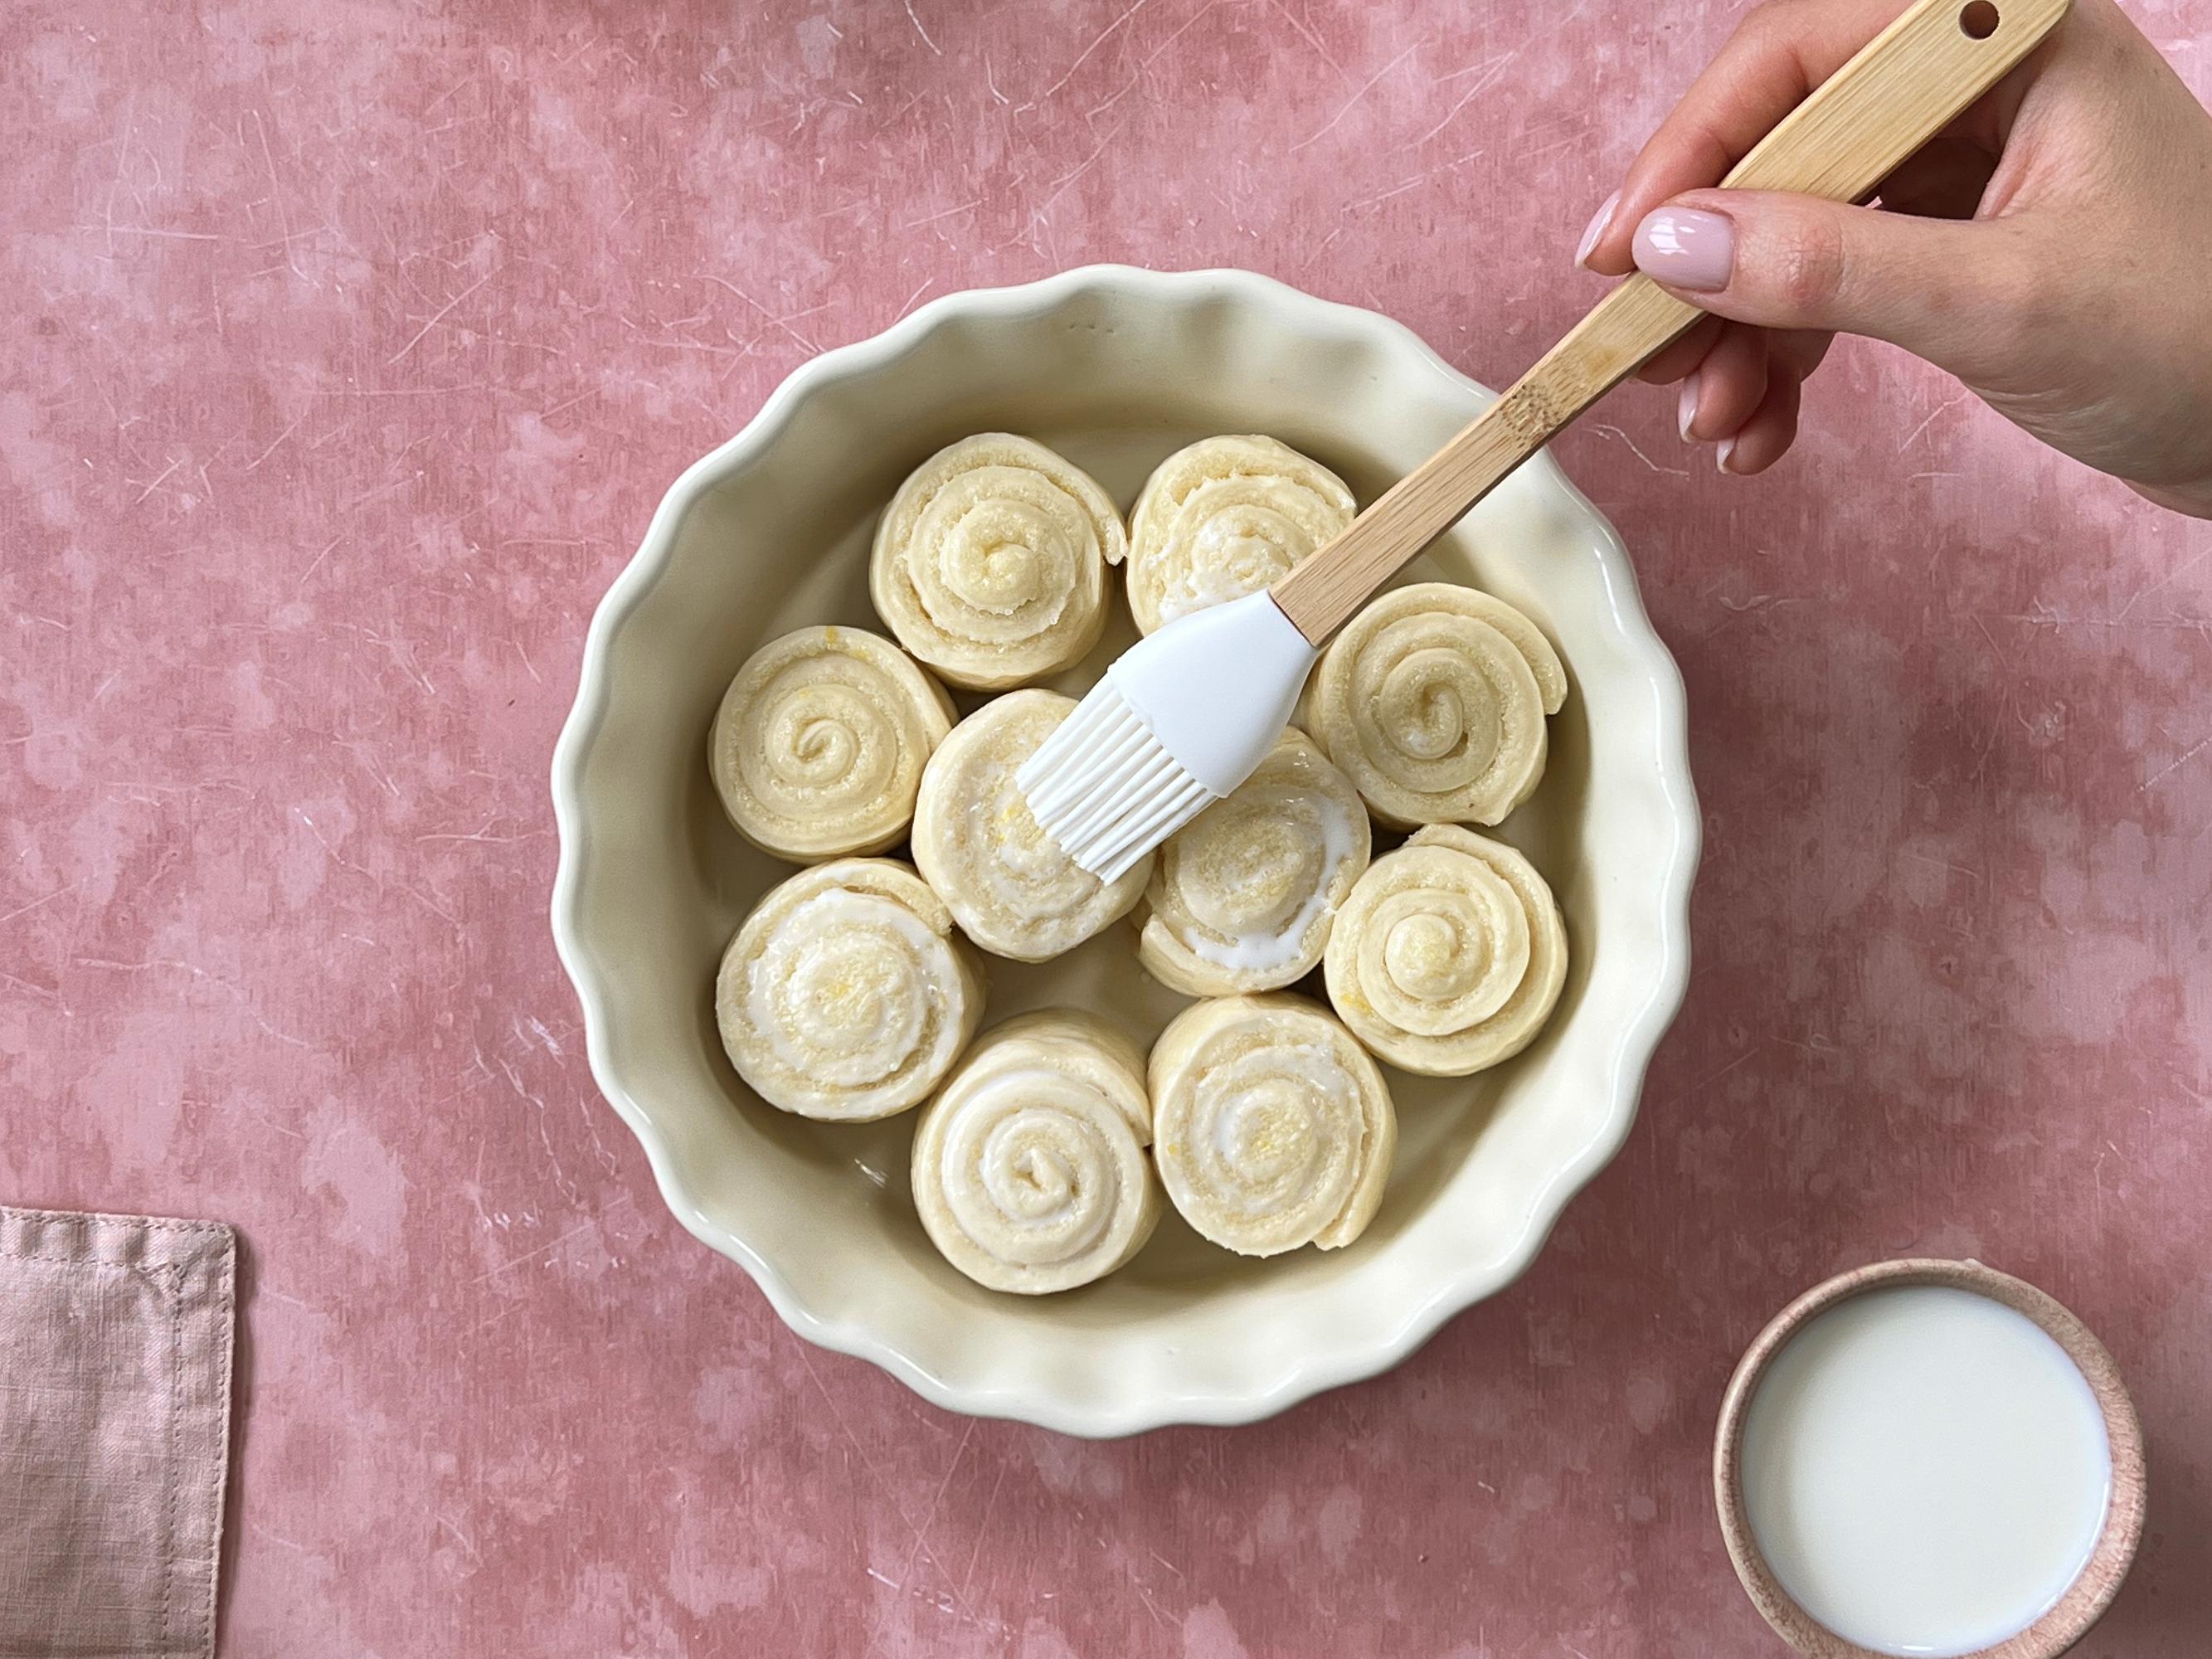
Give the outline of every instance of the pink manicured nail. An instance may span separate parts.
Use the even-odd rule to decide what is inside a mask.
[[[1725,474],[1733,472],[1729,462],[1736,447],[1737,438],[1732,435],[1719,441],[1717,449],[1717,469]]]
[[[1638,227],[1633,240],[1633,256],[1638,268],[1665,285],[1695,292],[1714,292],[1726,287],[1733,268],[1733,223],[1724,215],[1697,209],[1662,208],[1646,216]]]
[[[1685,442],[1692,441],[1692,424],[1697,413],[1702,371],[1693,369],[1681,384],[1678,411],[1678,421],[1680,437]]]
[[[1607,198],[1588,225],[1577,250],[1574,262],[1578,266],[1585,265],[1587,259],[1608,226],[1619,200],[1620,192],[1616,191]]]

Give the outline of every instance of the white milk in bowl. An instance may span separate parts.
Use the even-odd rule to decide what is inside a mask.
[[[1841,1638],[1883,1654],[1941,1656],[1970,1653],[2021,1632],[2064,1595],[2091,1557],[2103,1527],[2112,1482],[2112,1457],[2100,1407],[2087,1380],[2060,1344],[2025,1314],[1973,1291],[1931,1285],[1872,1289],[1819,1314],[1781,1348],[1759,1381],[1745,1416],[1740,1465],[1747,1520],[1769,1568],[1804,1611]]]

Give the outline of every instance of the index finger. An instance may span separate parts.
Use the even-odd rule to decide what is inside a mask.
[[[1768,0],[1748,13],[1722,49],[1644,145],[1625,177],[1607,223],[1582,263],[1601,274],[1623,275],[1633,269],[1632,243],[1634,229],[1644,215],[1685,191],[1713,185],[1777,124],[1902,11],[1906,0]]]

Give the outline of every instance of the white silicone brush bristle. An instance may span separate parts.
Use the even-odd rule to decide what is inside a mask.
[[[1175,760],[1109,678],[1103,679],[1016,774],[1034,817],[1079,866],[1105,881],[1112,882],[1216,798]]]
[[[1316,653],[1266,593],[1258,593],[1179,619],[1131,647],[1017,773],[1017,782],[1037,821],[1079,866],[1111,882],[1249,775],[1281,733]]]

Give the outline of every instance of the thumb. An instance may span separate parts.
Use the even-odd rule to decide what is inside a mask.
[[[1844,331],[1889,341],[1972,382],[1999,379],[2023,346],[2027,301],[2034,291],[2009,226],[1923,218],[1791,193],[1707,190],[1679,196],[1643,218],[1632,238],[1636,266],[1687,301],[1724,318],[1777,329]]]

